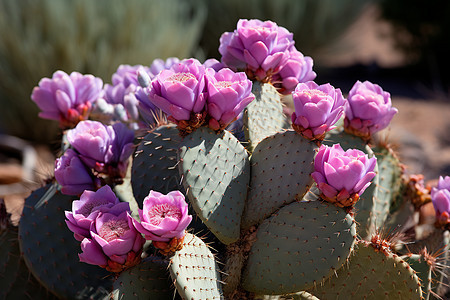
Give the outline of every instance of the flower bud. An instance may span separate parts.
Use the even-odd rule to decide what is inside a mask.
[[[314,166],[315,170],[311,175],[317,184],[321,192],[321,197],[325,200],[334,204],[340,207],[351,207],[358,200],[360,196],[370,184],[376,174],[374,171],[376,163],[376,157],[369,158],[366,154],[359,150],[351,149],[344,151],[338,143],[330,147],[323,145],[320,147],[314,161]]]
[[[370,139],[371,135],[387,127],[395,114],[398,112],[396,108],[392,107],[390,95],[389,93],[384,91],[380,86],[367,81],[363,82],[357,81],[350,91],[345,106],[345,129],[346,131],[366,139]]]
[[[295,111],[292,115],[293,128],[307,139],[314,140],[323,140],[327,132],[335,128],[334,124],[337,122],[343,113],[343,108],[345,101],[340,90],[333,87],[329,84],[318,85],[312,81],[298,84],[292,95],[295,109]]]
[[[79,122],[87,119],[92,107],[92,103],[103,96],[103,81],[99,78],[89,75],[83,75],[77,72],[73,72],[69,75],[62,71],[56,71],[51,78],[45,78],[41,79],[38,86],[33,89],[31,98],[37,105],[41,111],[38,115],[42,118],[60,121],[60,128],[73,128]]]
[[[207,83],[207,111],[210,118],[209,125],[213,130],[223,130],[232,122],[233,122],[248,104],[256,98],[252,93],[252,83],[243,72],[236,73],[227,68],[216,72],[212,69],[207,69],[207,73],[206,77]]]
[[[222,56],[222,62],[229,68],[241,70],[245,70],[251,79],[255,79],[259,81],[266,82],[271,81],[272,75],[277,73],[286,62],[289,57],[289,49],[294,43],[293,38],[293,34],[284,28],[271,21],[261,21],[256,19],[250,20],[242,19],[237,22],[237,29],[233,32],[225,32],[221,37],[219,51]]]
[[[55,164],[55,169],[54,173],[57,181],[61,186],[61,193],[68,195],[80,195],[86,190],[95,190],[100,183],[98,179],[93,174],[90,169],[86,167],[84,163],[80,159],[75,151],[69,148],[61,157],[56,159]]]

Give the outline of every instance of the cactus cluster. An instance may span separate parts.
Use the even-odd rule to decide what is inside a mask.
[[[56,178],[27,198],[17,235],[2,227],[2,251],[21,252],[4,256],[1,270],[19,270],[21,258],[37,281],[55,297],[69,299],[358,299],[428,299],[445,293],[448,260],[449,194],[449,177],[442,178],[433,193],[418,183],[411,185],[395,152],[385,143],[376,142],[376,132],[386,127],[397,110],[391,106],[389,94],[370,82],[356,83],[347,100],[338,88],[313,82],[312,59],[297,54],[291,32],[269,21],[241,20],[236,30],[222,35],[220,51],[225,59],[202,64],[195,59],[171,61],[155,76],[146,68],[131,68],[129,73],[121,77],[134,76],[132,81],[141,84],[123,93],[124,98],[134,97],[141,118],[124,105],[134,122],[122,125],[119,118],[106,118],[111,124],[73,118],[61,113],[60,123],[68,140],[56,165]],[[414,212],[434,197],[438,200],[438,221],[432,234],[417,241],[411,240],[416,235],[407,235]],[[35,88],[41,109],[46,108],[44,95],[53,85],[62,88],[74,85],[68,80]],[[291,93],[295,110],[290,116],[283,111],[283,95]],[[7,289],[0,289],[6,298],[13,296],[14,278],[8,278]],[[49,101],[60,103],[64,97],[49,95]],[[74,109],[69,101],[57,108]],[[90,103],[82,114],[89,115]],[[131,131],[136,139],[132,149]],[[148,116],[154,117],[149,128]]]

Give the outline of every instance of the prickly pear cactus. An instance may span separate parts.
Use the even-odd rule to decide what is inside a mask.
[[[113,85],[103,87],[100,78],[74,73],[69,75],[61,71],[44,80],[33,90],[32,99],[43,111],[42,116],[58,121],[65,132],[60,156],[55,163],[55,180],[33,192],[26,201],[18,232],[0,224],[0,298],[15,299],[30,295],[34,298],[88,299],[277,299],[419,299],[444,294],[449,272],[448,231],[450,227],[450,211],[440,211],[449,203],[450,177],[440,178],[437,188],[431,190],[417,179],[407,197],[402,162],[388,144],[374,145],[374,134],[387,126],[397,110],[392,107],[389,94],[370,82],[357,82],[344,100],[341,90],[329,84],[318,85],[313,81],[312,60],[295,49],[292,33],[270,21],[240,20],[236,31],[222,35],[220,51],[223,61],[208,60],[204,65],[195,59],[155,61],[151,67],[123,65],[113,76]],[[436,207],[435,225],[421,228],[416,213],[431,200]],[[237,139],[238,132],[228,131],[236,120],[243,123],[244,139]],[[110,105],[120,107],[120,118],[102,116]],[[282,106],[284,102],[295,108],[295,113]],[[159,110],[164,114],[152,120]],[[86,100],[81,95],[97,98]],[[413,203],[414,196],[422,200]],[[23,280],[27,275],[34,280]]]

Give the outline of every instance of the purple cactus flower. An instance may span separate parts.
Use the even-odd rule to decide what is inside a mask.
[[[181,239],[185,234],[185,230],[191,221],[193,216],[188,215],[188,204],[186,203],[184,195],[178,191],[174,191],[170,192],[166,195],[155,191],[150,191],[149,195],[144,200],[143,205],[143,209],[139,210],[140,222],[139,222],[132,218],[131,220],[136,228],[140,233],[144,234],[146,239],[158,242],[168,242],[174,238]]]
[[[105,98],[108,103],[115,104],[120,104],[124,105],[124,98],[127,94],[135,92],[136,88],[139,84],[137,77],[139,72],[145,72],[149,73],[149,69],[141,65],[129,66],[131,65],[120,65],[117,70],[112,77],[112,85],[108,84],[105,84]]]
[[[438,182],[438,186],[432,189],[431,194],[432,202],[436,212],[437,224],[441,226],[445,226],[450,224],[450,176],[441,177],[441,175]]]
[[[389,93],[384,91],[379,85],[367,81],[363,82],[357,81],[352,88],[349,93],[345,107],[345,129],[349,132],[366,139],[370,139],[371,135],[387,127],[394,116],[398,111],[396,108],[392,107],[390,95]]]
[[[360,196],[370,184],[376,174],[374,171],[376,163],[376,157],[369,158],[366,154],[359,150],[351,149],[344,151],[338,143],[330,147],[323,145],[320,147],[314,161],[314,166],[315,170],[311,175],[317,184],[321,192],[324,199],[341,207],[350,207],[358,200]]]
[[[75,240],[81,241],[85,238],[89,238],[91,237],[89,232],[91,224],[100,211],[111,209],[113,206],[117,210],[122,211],[129,206],[126,202],[121,203],[110,187],[106,185],[94,192],[87,190],[81,195],[80,199],[72,202],[72,211],[65,211],[66,223],[69,228],[74,234]]]
[[[199,113],[204,109],[205,103],[204,86],[205,88],[205,68],[196,59],[189,59],[175,65],[169,70],[162,70],[156,78],[152,81],[149,96],[151,102],[165,112],[168,116],[172,116],[176,121],[189,120],[192,113]]]
[[[127,204],[118,209],[116,205],[107,210],[104,206],[101,211],[97,213],[90,226],[90,238],[83,238],[81,245],[82,253],[79,254],[80,261],[90,264],[101,266],[112,272],[120,272],[139,263],[143,245],[145,240],[139,232],[134,227],[129,217],[129,207],[127,202],[122,203]]]
[[[237,29],[233,32],[225,32],[221,37],[219,51],[222,56],[222,62],[228,67],[234,69],[245,70],[251,79],[255,79],[259,81],[266,82],[270,81],[273,74],[275,74],[282,68],[289,58],[289,48],[294,45],[293,36],[289,31],[273,22],[269,21],[264,22],[256,19],[250,20],[242,19],[237,22]]]
[[[293,46],[289,50],[289,58],[284,66],[280,70],[279,72],[273,75],[272,80],[273,83],[280,93],[285,94],[290,94],[296,87],[298,83],[302,83],[314,80],[317,75],[312,69],[313,65],[313,61],[311,57],[306,56],[306,57]]]
[[[75,151],[69,148],[61,157],[56,159],[55,164],[55,169],[54,173],[57,181],[61,186],[61,193],[68,195],[80,195],[86,190],[95,190],[100,184],[99,179],[96,178],[91,171],[80,159]]]
[[[209,68],[206,73],[207,89],[207,111],[210,118],[209,125],[213,130],[223,130],[232,122],[233,122],[248,104],[256,98],[252,93],[252,82],[247,77],[245,73],[241,72],[236,73],[227,68],[223,69],[216,73],[213,69]]]
[[[79,122],[87,119],[92,107],[92,103],[103,96],[103,81],[99,78],[89,75],[83,75],[77,72],[73,72],[69,75],[62,71],[56,71],[51,78],[45,78],[41,79],[38,86],[33,89],[31,98],[41,110],[39,116],[46,119],[57,120],[61,128],[72,128]]]
[[[67,132],[67,136],[68,140],[71,145],[79,154],[81,159],[88,167],[92,168],[98,172],[107,174],[113,178],[124,178],[128,164],[128,159],[132,153],[134,148],[133,139],[134,141],[134,132],[121,123],[118,123],[108,126],[96,121],[82,121],[73,129]]]
[[[151,79],[154,79],[162,70],[166,70],[179,63],[180,63],[180,59],[176,57],[170,57],[165,60],[165,61],[161,59],[155,59],[152,63],[149,68],[149,72],[148,73]]]
[[[299,83],[292,94],[295,110],[291,117],[294,129],[308,139],[313,140],[323,140],[327,131],[331,130],[336,127],[334,125],[342,115],[345,101],[340,90],[335,88],[329,84],[318,85],[312,81],[304,83]]]

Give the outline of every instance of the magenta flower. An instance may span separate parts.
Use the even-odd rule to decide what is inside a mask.
[[[339,120],[343,113],[343,108],[345,101],[340,90],[333,87],[329,84],[318,85],[312,81],[298,84],[292,95],[295,109],[295,111],[292,115],[292,125],[294,129],[305,137],[311,140],[323,140],[327,132],[335,128],[334,124]]]
[[[80,159],[75,151],[69,148],[61,157],[56,159],[55,164],[55,169],[54,174],[57,181],[61,186],[61,193],[68,195],[80,195],[86,190],[95,190],[99,186],[100,182],[85,165]]]
[[[146,239],[156,242],[170,242],[173,238],[181,239],[185,236],[185,231],[192,219],[192,216],[188,215],[188,204],[186,203],[184,195],[178,191],[173,191],[165,195],[155,191],[150,191],[149,195],[144,200],[143,205],[143,209],[139,210],[140,222],[139,222],[132,218],[131,220],[136,228],[140,233],[144,234]]]
[[[450,224],[450,176],[446,176],[444,177],[440,176],[437,187],[432,189],[431,194],[432,202],[436,212],[437,224],[443,226]]]
[[[306,57],[293,46],[289,50],[289,58],[284,66],[280,70],[279,72],[273,75],[272,80],[273,84],[281,93],[286,94],[290,94],[296,87],[300,83],[311,81],[316,78],[316,73],[312,69],[313,65],[313,61],[311,57]]]
[[[73,72],[69,75],[62,71],[56,71],[51,78],[44,78],[40,80],[39,85],[33,89],[31,99],[37,104],[41,111],[38,116],[47,119],[58,120],[61,128],[72,128],[80,121],[87,119],[91,110],[93,102],[102,97],[103,93],[102,89],[103,85],[103,81],[99,78],[89,75],[83,75],[77,72]]]
[[[133,139],[134,141],[134,132],[121,123],[117,123],[111,126],[107,126],[97,121],[84,121],[79,123],[76,127],[67,133],[67,138],[72,147],[78,152],[81,159],[87,166],[101,173],[105,173],[114,178],[124,178],[128,164],[128,159],[132,153],[134,148]]]
[[[240,19],[237,24],[237,29],[233,32],[225,32],[221,37],[219,51],[222,56],[222,62],[228,67],[234,69],[245,70],[250,77],[263,82],[267,82],[271,80],[272,75],[277,73],[284,65],[287,61],[289,57],[289,48],[294,45],[293,34],[284,28],[271,21],[250,20]]]
[[[216,72],[213,69],[209,68],[206,75],[207,85],[207,111],[210,118],[209,121],[209,126],[214,130],[223,130],[232,122],[233,122],[248,104],[256,98],[252,93],[252,83],[243,72],[236,73],[227,68]]]
[[[376,163],[376,157],[369,158],[366,154],[359,150],[351,149],[344,151],[338,143],[330,147],[323,145],[320,147],[314,161],[315,170],[311,175],[317,184],[321,192],[324,199],[341,207],[350,207],[358,200],[360,196],[370,184],[376,174],[374,171]]]
[[[389,93],[384,91],[380,86],[367,81],[363,82],[357,81],[352,88],[349,93],[345,107],[345,127],[347,131],[364,138],[369,139],[372,134],[385,128],[388,126],[393,117],[398,111],[396,108],[392,107],[390,95]]]
[[[105,268],[109,271],[118,273],[139,263],[142,250],[145,240],[142,236],[133,226],[129,217],[129,207],[127,202],[123,202],[128,205],[120,207],[123,209],[117,209],[117,205],[112,207],[108,210],[104,208],[98,213],[92,222],[90,228],[90,238],[84,238],[81,243],[81,247],[82,253],[79,254],[80,261],[90,264],[97,265]]]
[[[189,59],[175,65],[169,70],[162,70],[156,78],[152,81],[149,95],[150,101],[168,115],[178,121],[191,119],[191,113],[199,113],[203,111],[205,104],[205,97],[204,93],[205,83],[205,68],[196,59]]]
[[[76,200],[72,202],[72,211],[65,211],[66,223],[69,228],[74,234],[75,240],[81,241],[85,238],[89,238],[91,237],[89,232],[91,224],[94,220],[100,211],[109,210],[113,207],[117,210],[122,211],[130,206],[126,202],[120,203],[119,200],[110,187],[106,185],[94,192],[87,190],[81,195],[80,200]]]

